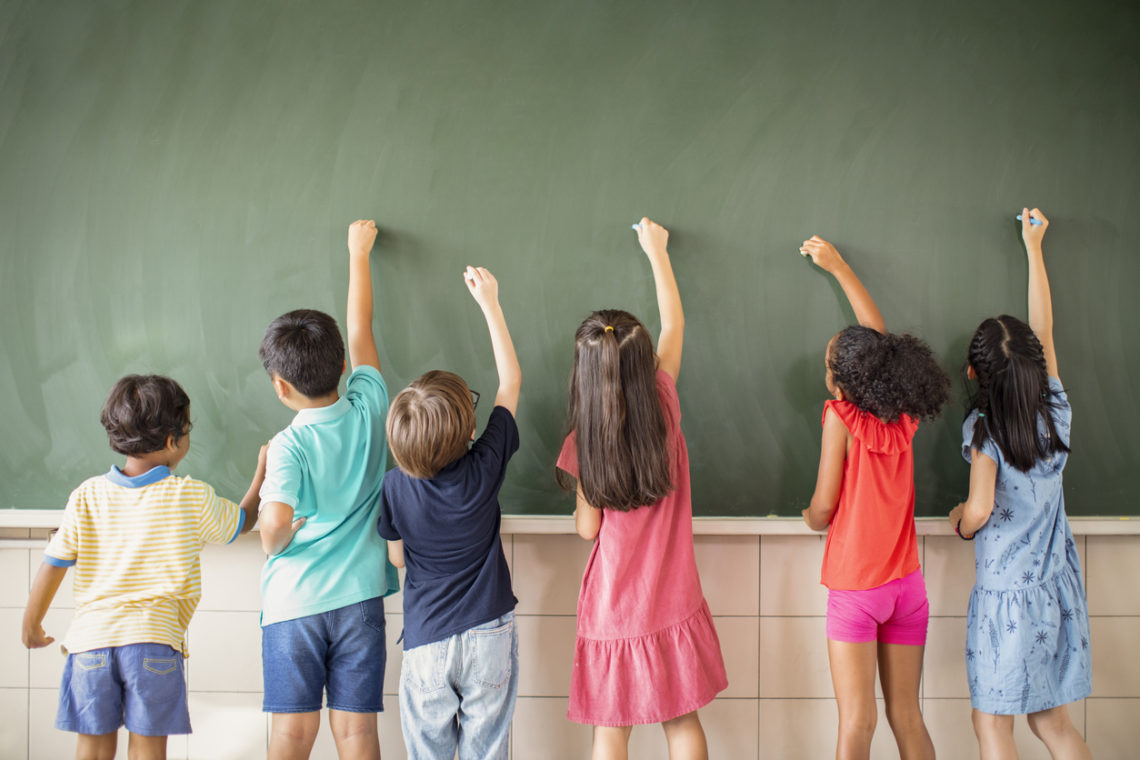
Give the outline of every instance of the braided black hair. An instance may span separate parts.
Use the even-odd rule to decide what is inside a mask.
[[[971,447],[979,450],[987,439],[993,440],[1009,463],[1022,472],[1030,470],[1038,460],[1070,449],[1059,437],[1050,410],[1058,404],[1049,386],[1043,347],[1031,327],[1010,314],[984,320],[974,333],[968,349],[968,362],[978,377],[977,390],[971,397],[967,414],[976,409],[980,412],[972,434]],[[1038,420],[1044,422],[1045,436],[1039,435]]]
[[[832,345],[828,360],[834,381],[842,390],[846,398],[862,410],[888,422],[896,422],[903,413],[917,419],[932,419],[938,416],[949,395],[949,378],[936,361],[928,345],[915,336],[884,333],[862,326],[851,326],[839,332]]]

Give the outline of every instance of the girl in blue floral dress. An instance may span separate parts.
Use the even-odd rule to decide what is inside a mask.
[[[975,542],[976,581],[969,601],[966,657],[974,725],[983,760],[1018,757],[1013,737],[1013,715],[1026,714],[1033,733],[1044,742],[1053,758],[1092,758],[1069,716],[1066,705],[1092,693],[1088,615],[1079,559],[1064,508],[1061,475],[1069,454],[1071,406],[1059,379],[1052,333],[1051,296],[1043,260],[1042,241],[1048,222],[1038,209],[1022,211],[1022,232],[1029,264],[1029,324],[1008,315],[984,320],[970,342],[968,376],[979,383],[963,428],[963,455],[971,464],[969,498],[949,514],[959,536]]]

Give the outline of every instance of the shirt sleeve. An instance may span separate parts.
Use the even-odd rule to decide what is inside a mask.
[[[44,554],[44,562],[57,567],[70,567],[75,565],[79,555],[79,542],[77,512],[82,508],[83,497],[81,489],[77,488],[71,493],[58,529],[52,538]]]
[[[1072,410],[1067,392],[1063,387],[1059,379],[1050,376],[1048,382],[1051,396],[1049,400],[1055,428],[1060,439],[1066,446],[1070,446],[1070,441],[1072,414]]]
[[[380,516],[378,520],[377,529],[380,536],[386,540],[392,541],[403,540],[396,526],[394,517],[392,513],[388,496],[388,486],[394,474],[390,473],[385,478],[381,486],[380,503]]]
[[[200,540],[204,543],[224,544],[232,542],[239,535],[244,523],[244,511],[235,503],[217,495],[213,487],[205,483],[199,483],[203,490],[203,498],[199,513],[198,531]]]
[[[969,415],[962,425],[962,455],[965,460],[972,463],[972,443],[976,424],[979,420],[979,412],[975,409]],[[999,448],[991,435],[987,435],[986,440],[982,443],[980,451],[988,457],[1000,464],[1002,460]]]
[[[485,471],[490,470],[501,475],[505,474],[506,465],[510,458],[519,448],[519,431],[514,417],[505,407],[497,406],[493,410],[484,431],[472,445],[470,452],[481,464]]]
[[[556,467],[568,473],[575,478],[579,478],[579,466],[576,445],[576,434],[573,430],[565,439],[556,463]]]
[[[267,456],[266,474],[259,494],[262,505],[269,502],[277,502],[295,508],[299,501],[301,486],[301,467],[296,457],[283,440],[280,433],[271,441]]]
[[[385,381],[379,371],[374,367],[367,365],[362,365],[353,370],[346,384],[346,397],[353,406],[364,406],[371,414],[379,416],[383,420],[387,413],[389,402],[388,393]]]

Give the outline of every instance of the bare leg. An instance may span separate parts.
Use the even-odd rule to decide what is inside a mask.
[[[1032,731],[1046,746],[1054,760],[1091,760],[1092,755],[1082,737],[1071,721],[1066,704],[1051,709],[1030,714],[1026,717]]]
[[[837,760],[867,760],[877,718],[877,711],[874,692],[877,652],[877,641],[859,643],[841,642],[828,639],[828,650],[831,674],[839,712],[838,746],[836,754]]]
[[[117,731],[101,735],[78,734],[75,760],[114,760],[117,743]]]
[[[167,736],[146,736],[129,732],[128,749],[128,760],[166,760],[167,754]]]
[[[974,709],[972,713],[972,718],[975,732],[979,742],[981,760],[1017,760],[1017,752],[1013,737],[1013,715],[994,715]]]
[[[592,760],[628,760],[628,742],[632,730],[632,726],[620,727],[594,726]]]
[[[879,643],[878,647],[880,680],[886,704],[886,715],[897,744],[901,760],[934,760],[935,750],[924,723],[919,702],[919,690],[924,652],[924,646]]]
[[[302,713],[272,713],[268,756],[269,760],[308,760],[319,729],[320,711]]]
[[[668,746],[669,760],[708,760],[707,742],[697,712],[694,711],[674,719],[662,723]]]
[[[376,713],[356,713],[329,709],[329,724],[336,744],[339,760],[381,760],[378,732],[378,719]]]

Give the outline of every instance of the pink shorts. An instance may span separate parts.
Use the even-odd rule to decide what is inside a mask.
[[[875,641],[882,643],[925,646],[929,614],[929,606],[924,579],[919,569],[906,576],[868,590],[829,590],[826,628],[828,639],[841,642],[860,643]]]

